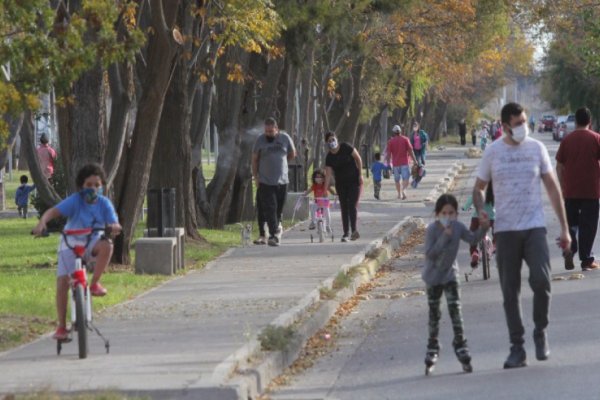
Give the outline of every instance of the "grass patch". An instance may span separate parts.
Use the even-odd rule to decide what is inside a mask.
[[[258,335],[258,340],[260,341],[262,350],[267,351],[284,351],[290,344],[296,334],[294,330],[291,326],[285,327],[269,325]]]
[[[53,329],[56,319],[55,301],[56,253],[60,237],[57,233],[47,237],[35,239],[29,234],[37,219],[0,219],[0,231],[2,235],[0,242],[0,326],[0,351],[22,344]],[[94,299],[94,312],[101,312],[106,308],[133,298],[170,278],[158,275],[135,275],[133,265],[125,266],[111,264],[102,278],[102,282],[110,291],[109,296]],[[200,234],[207,239],[207,243],[188,241],[186,245],[186,270],[179,273],[184,274],[189,270],[201,268],[208,262],[219,256],[230,247],[240,245],[240,228],[236,223],[221,230],[200,229]],[[135,237],[142,237],[144,227],[141,223],[136,230]]]
[[[21,394],[9,395],[3,399],[10,400],[60,400],[64,399],[75,400],[141,400],[150,399],[150,397],[137,397],[139,396],[132,397],[110,391],[89,393],[81,393],[72,395],[60,393],[54,393],[50,391],[41,391],[30,394]]]
[[[432,142],[431,150],[436,150],[434,149],[438,146],[459,146],[460,144],[460,136],[458,135],[454,135],[450,134],[445,137],[439,137],[438,140]],[[467,140],[468,138],[470,142],[470,135],[467,135]]]
[[[349,287],[352,282],[352,278],[347,274],[342,271],[340,271],[337,275],[333,282],[332,287],[332,289],[337,290],[338,290]]]
[[[337,290],[331,288],[321,287],[319,290],[321,300],[334,300],[337,293]]]

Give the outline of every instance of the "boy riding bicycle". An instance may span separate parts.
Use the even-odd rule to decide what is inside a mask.
[[[122,229],[111,201],[103,195],[103,186],[106,182],[105,174],[101,166],[97,164],[88,164],[81,168],[76,177],[76,186],[79,191],[72,194],[55,206],[47,210],[41,217],[39,222],[32,232],[35,236],[40,236],[46,231],[48,222],[58,217],[67,217],[66,229],[98,228],[105,227],[109,228],[112,235],[118,235]],[[75,268],[75,257],[62,238],[58,250],[57,285],[56,300],[58,323],[57,329],[53,337],[58,340],[64,340],[68,338],[69,333],[66,327],[66,318],[68,298],[69,278]],[[104,237],[101,232],[94,232],[85,252],[84,260],[88,262],[95,261],[95,265],[90,287],[90,291],[93,296],[103,296],[108,292],[98,282],[112,255],[113,249],[112,242]],[[84,244],[86,238],[79,238]]]

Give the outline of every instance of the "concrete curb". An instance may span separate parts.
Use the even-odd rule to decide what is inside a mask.
[[[373,279],[376,273],[385,262],[390,259],[396,249],[420,226],[425,225],[421,218],[406,217],[395,226],[381,239],[374,240],[353,258],[353,261],[358,258],[360,262],[341,266],[339,271],[346,273],[351,269],[356,271],[351,284],[348,288],[339,290],[333,300],[320,300],[320,288],[332,288],[335,276],[328,278],[322,282],[319,288],[314,290],[302,299],[297,306],[286,312],[273,321],[271,325],[286,327],[294,324],[297,336],[285,351],[263,352],[257,339],[240,349],[245,349],[238,356],[244,355],[243,366],[240,357],[237,369],[237,373],[230,382],[242,395],[241,399],[253,399],[265,390],[267,385],[285,370],[299,355],[307,341],[311,337],[328,322],[340,305],[354,295],[360,285]]]
[[[352,258],[349,264],[342,265],[339,271],[346,273],[352,268],[356,273],[349,288],[338,291],[334,300],[320,300],[320,288],[331,288],[337,274],[324,280],[320,285],[309,293],[295,306],[272,321],[271,325],[285,327],[295,325],[296,337],[285,351],[262,352],[258,339],[254,339],[241,347],[216,368],[211,378],[212,382],[221,382],[220,387],[229,394],[237,393],[239,400],[256,399],[272,380],[282,373],[299,355],[309,338],[325,325],[334,314],[339,305],[354,295],[360,285],[373,279],[379,269],[417,228],[425,225],[422,219],[408,216],[398,223],[381,238],[371,242]],[[446,193],[456,177],[465,166],[463,162],[457,162],[448,169],[445,175],[423,201],[427,204],[435,201],[440,194]]]

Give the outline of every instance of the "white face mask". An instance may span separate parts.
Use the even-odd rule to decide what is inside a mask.
[[[439,221],[444,227],[448,227],[450,225],[451,219],[448,217],[439,217]]]
[[[330,149],[334,149],[337,148],[337,144],[338,144],[336,139],[329,141],[328,144]]]
[[[513,140],[519,143],[523,142],[526,137],[527,137],[529,133],[528,131],[528,127],[525,123],[521,125],[511,129],[512,131],[512,136]]]

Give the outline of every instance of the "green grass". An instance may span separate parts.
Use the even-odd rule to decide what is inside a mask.
[[[456,146],[460,145],[460,136],[450,134],[445,137],[441,137],[441,136],[435,141],[431,143],[431,149],[435,151],[435,147],[440,146],[449,146],[447,145],[453,146],[457,145]],[[470,135],[467,135],[467,139],[471,140],[470,139]]]
[[[55,308],[56,252],[60,237],[57,233],[44,238],[35,239],[29,234],[37,219],[25,220],[16,218],[0,220],[0,231],[2,235],[0,242],[0,326],[0,351],[7,349],[28,341],[54,328],[56,314]],[[95,299],[94,304],[95,312],[100,312],[104,309],[132,298],[170,278],[157,275],[135,275],[132,266],[111,265],[102,278],[102,282],[110,292],[109,296]],[[240,245],[240,227],[235,224],[220,230],[201,229],[200,233],[205,237],[208,243],[188,241],[186,245],[186,270],[179,273],[184,274],[191,269],[201,268],[208,262],[219,256],[230,247]],[[137,227],[135,237],[141,237],[144,226],[141,224]]]

